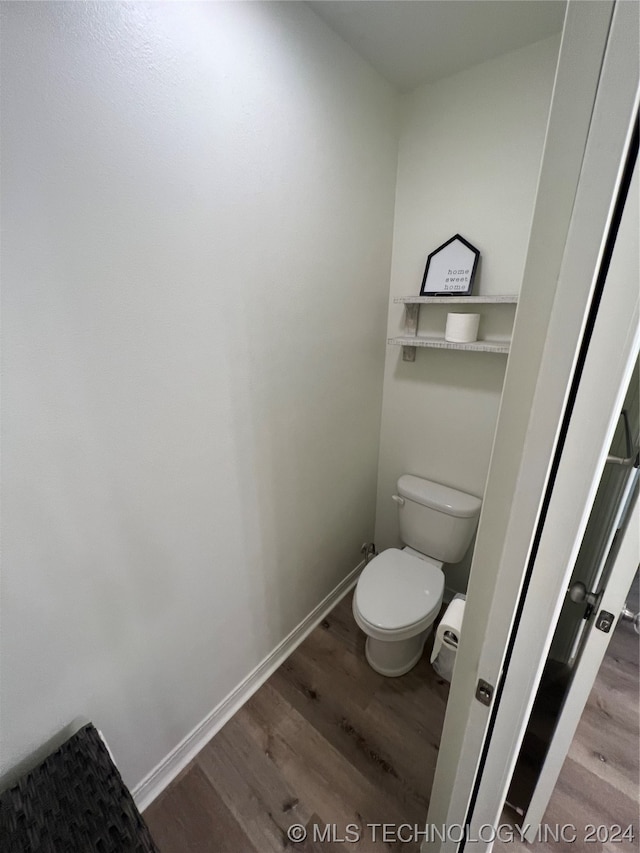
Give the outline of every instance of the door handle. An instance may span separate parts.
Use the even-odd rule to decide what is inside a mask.
[[[620,620],[632,622],[636,633],[640,634],[640,612],[635,613],[628,608],[626,602],[620,614]]]
[[[583,620],[589,620],[593,612],[598,607],[603,595],[604,591],[596,592],[588,592],[584,582],[579,581],[574,583],[569,587],[568,591],[570,599],[577,603],[582,603],[586,604]]]
[[[576,603],[585,603],[594,608],[602,594],[603,593],[598,593],[588,592],[584,582],[577,581],[571,585],[568,590],[570,599]]]

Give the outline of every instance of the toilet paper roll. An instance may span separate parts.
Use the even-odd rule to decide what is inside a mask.
[[[464,612],[466,602],[464,598],[459,597],[452,600],[438,626],[435,636],[433,650],[431,656],[431,662],[432,664],[443,646],[456,651],[459,643]]]
[[[464,343],[477,341],[480,314],[464,313],[448,313],[447,318],[445,332],[445,341]]]

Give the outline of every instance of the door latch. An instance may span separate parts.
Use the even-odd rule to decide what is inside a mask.
[[[613,624],[615,618],[613,614],[605,610],[601,610],[599,614],[596,621],[595,626],[597,629],[605,633],[609,633]]]
[[[490,706],[494,690],[493,686],[483,679],[479,679],[477,684],[475,696],[479,702],[486,706]]]

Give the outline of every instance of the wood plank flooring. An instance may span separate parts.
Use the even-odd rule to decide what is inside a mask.
[[[382,829],[369,829],[366,824],[425,824],[449,686],[429,665],[430,639],[421,662],[407,675],[393,680],[378,675],[365,663],[364,636],[353,621],[350,593],[208,744],[185,771],[147,810],[144,816],[162,853],[254,853],[279,853],[288,850],[331,852],[388,850],[417,851],[420,844],[381,840]],[[307,841],[291,844],[286,831],[295,823],[308,827]],[[334,839],[321,840],[326,826],[336,824]],[[356,826],[349,841],[342,841],[349,825]],[[319,827],[315,841],[313,826]]]
[[[430,641],[417,668],[399,679],[387,679],[374,673],[364,659],[364,638],[352,618],[350,593],[214,738],[179,777],[147,810],[144,816],[162,853],[269,853],[295,850],[328,853],[387,850],[416,853],[419,844],[380,840],[381,828],[374,842],[368,823],[425,824],[449,686],[435,674],[429,663]],[[617,628],[545,816],[547,825],[638,823],[638,637],[627,623]],[[514,853],[637,853],[637,839],[633,844],[533,843],[495,844],[494,851]],[[285,833],[293,824],[304,824],[309,834],[305,842],[292,844]],[[360,828],[360,840],[342,841],[349,823]],[[321,840],[325,825],[336,824],[337,836]],[[321,833],[313,838],[314,825]]]
[[[608,651],[603,661],[545,814],[544,823],[549,826],[572,824],[578,828],[579,839],[573,843],[496,844],[493,849],[498,853],[529,853],[550,853],[579,852],[636,853],[640,848],[639,834],[640,770],[640,683],[639,674],[640,652],[639,638],[629,623],[619,623],[614,631]],[[611,826],[615,824],[635,827],[635,840],[612,843],[585,843],[583,839],[585,824]],[[637,575],[628,598],[629,607],[636,613],[640,608]],[[502,818],[517,825],[518,817],[506,810]]]

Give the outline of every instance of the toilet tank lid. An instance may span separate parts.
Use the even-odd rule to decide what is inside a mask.
[[[405,474],[400,477],[397,485],[400,496],[428,507],[456,517],[465,518],[470,518],[478,515],[481,507],[481,500],[474,496],[435,482],[411,475]]]

